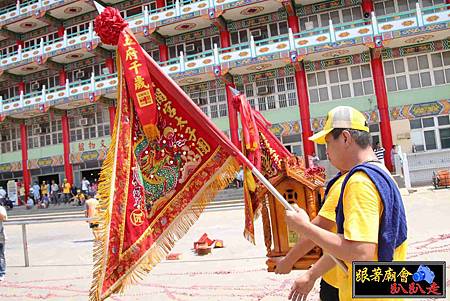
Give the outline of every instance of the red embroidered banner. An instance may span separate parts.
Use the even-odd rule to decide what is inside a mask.
[[[156,106],[155,94],[152,80],[148,70],[147,63],[144,50],[139,45],[139,44],[130,30],[126,28],[123,33],[119,36],[117,53],[119,54],[121,63],[123,64],[123,71],[125,75],[125,79],[130,96],[133,100],[134,108],[142,126],[144,132],[149,139],[153,140],[159,137],[159,132],[156,125],[158,116]]]
[[[131,32],[125,28],[117,10],[108,8],[96,20],[96,29],[103,41],[105,31],[107,40],[118,41],[118,68],[119,84],[116,115],[110,148],[102,168],[99,187],[99,239],[94,246],[94,269],[90,300],[103,300],[114,293],[122,291],[124,287],[140,278],[166,256],[177,239],[182,237],[219,190],[225,188],[234,179],[239,166],[236,157],[245,160],[239,152],[189,98],[159,67],[137,43]],[[145,132],[146,124],[154,122],[160,135],[151,140]],[[127,41],[133,45],[132,59],[127,61]],[[151,120],[145,120],[147,107],[151,109]],[[117,37],[109,29],[114,28],[120,31]],[[146,95],[141,98],[137,94],[146,91]],[[152,95],[152,82],[154,87]]]
[[[251,163],[257,167],[266,178],[274,177],[281,169],[281,160],[293,156],[269,129],[271,125],[258,111],[253,110],[244,95],[238,93],[239,91],[233,90],[234,96],[234,101],[238,102],[243,134],[243,151]],[[250,169],[244,166],[244,190],[245,220],[244,237],[255,245],[254,230],[254,220],[258,218],[262,205],[261,200],[257,198],[256,193],[257,185]]]

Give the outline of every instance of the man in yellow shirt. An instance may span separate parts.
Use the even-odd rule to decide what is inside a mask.
[[[98,225],[99,227],[98,221],[94,218],[97,218],[97,212],[96,208],[98,205],[98,195],[95,196],[95,197],[91,195],[91,196],[85,203],[86,208],[85,215],[87,218],[91,218],[93,220],[88,221],[89,223],[90,228],[92,229],[95,240],[98,240],[99,236],[98,235]]]
[[[338,278],[339,300],[352,300],[352,273],[351,269],[353,261],[379,261],[406,260],[406,245],[407,233],[406,218],[402,200],[398,188],[389,173],[378,160],[371,147],[369,131],[364,115],[352,108],[342,106],[331,110],[328,114],[324,129],[310,138],[314,142],[327,145],[327,153],[331,164],[340,170],[349,170],[341,186],[341,194],[336,209],[336,221],[338,234],[325,230],[311,223],[308,216],[303,209],[296,212],[287,211],[286,218],[287,225],[311,240],[326,252],[344,261],[349,270],[347,276]],[[325,257],[321,269],[322,271],[335,265],[329,257]],[[298,294],[294,293],[290,295],[295,301]]]
[[[296,279],[292,287],[292,293],[304,298],[306,298],[318,278],[322,275],[322,280],[320,284],[320,301],[333,301],[338,300],[338,277],[343,277],[339,273],[338,267],[335,267],[325,272],[320,270],[322,263],[325,259],[320,259],[313,267]],[[326,230],[336,233],[336,227],[335,220],[336,218],[335,209],[338,203],[342,183],[345,177],[346,172],[340,172],[328,183],[325,195],[324,203],[317,216],[312,221],[312,223]],[[301,237],[297,244],[292,248],[284,258],[277,263],[275,270],[275,274],[286,274],[290,272],[294,264],[311,250],[315,245],[313,241],[305,237]]]
[[[71,195],[71,188],[72,188],[70,183],[68,183],[67,179],[64,179],[63,181],[63,185],[64,203],[65,203],[69,202],[72,196]]]
[[[48,187],[46,181],[43,181],[41,185],[41,195],[43,196],[48,195]]]

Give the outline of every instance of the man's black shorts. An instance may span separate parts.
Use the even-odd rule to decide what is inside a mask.
[[[322,278],[320,285],[320,300],[323,301],[338,301],[339,299],[339,290],[326,282]]]

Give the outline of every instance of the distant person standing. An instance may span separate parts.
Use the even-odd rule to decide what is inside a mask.
[[[34,182],[33,189],[33,193],[35,205],[40,201],[40,187],[37,182]]]
[[[320,159],[316,153],[314,152],[312,155],[312,166],[310,167],[315,167],[319,166]]]
[[[71,190],[72,186],[71,185],[67,180],[68,179],[64,179],[63,182],[63,189],[64,199],[64,203],[70,202],[71,197]]]
[[[396,149],[396,145],[393,145],[391,151],[391,164],[392,162],[393,171],[396,172],[395,165],[395,157],[398,153]]]
[[[6,272],[5,246],[6,238],[5,234],[3,222],[7,220],[7,214],[6,209],[2,206],[0,204],[0,282],[4,281]]]
[[[93,220],[88,221],[89,223],[90,228],[92,229],[95,240],[98,240],[98,233],[97,229],[99,225],[97,220],[95,220],[97,211],[96,212],[96,208],[98,204],[97,195],[94,197],[91,196],[85,203],[86,209],[86,216],[87,218],[91,218]]]
[[[41,195],[44,196],[48,195],[48,186],[46,182],[47,181],[43,181],[41,185]]]
[[[23,183],[22,184],[19,189],[19,194],[21,205],[25,204],[26,203],[25,194],[25,187]]]
[[[243,187],[244,176],[244,172],[242,168],[241,168],[237,174],[236,177],[236,183],[237,188]]]
[[[55,180],[52,180],[51,189],[51,203],[56,204],[54,205],[59,204],[59,200],[58,196],[59,188],[58,184],[56,184]]]
[[[83,193],[83,194],[87,195],[89,193],[89,189],[90,183],[84,176],[81,183],[81,189]]]
[[[373,146],[373,150],[375,154],[378,159],[379,160],[384,164],[385,149],[382,147],[381,147],[379,142],[375,142],[377,143]]]

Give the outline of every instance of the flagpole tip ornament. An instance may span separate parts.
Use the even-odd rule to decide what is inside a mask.
[[[122,17],[119,10],[115,8],[111,7],[106,7],[95,19],[94,23],[94,27],[95,31],[100,38],[102,43],[114,46],[118,44],[119,36],[123,29],[127,27],[128,23]]]

